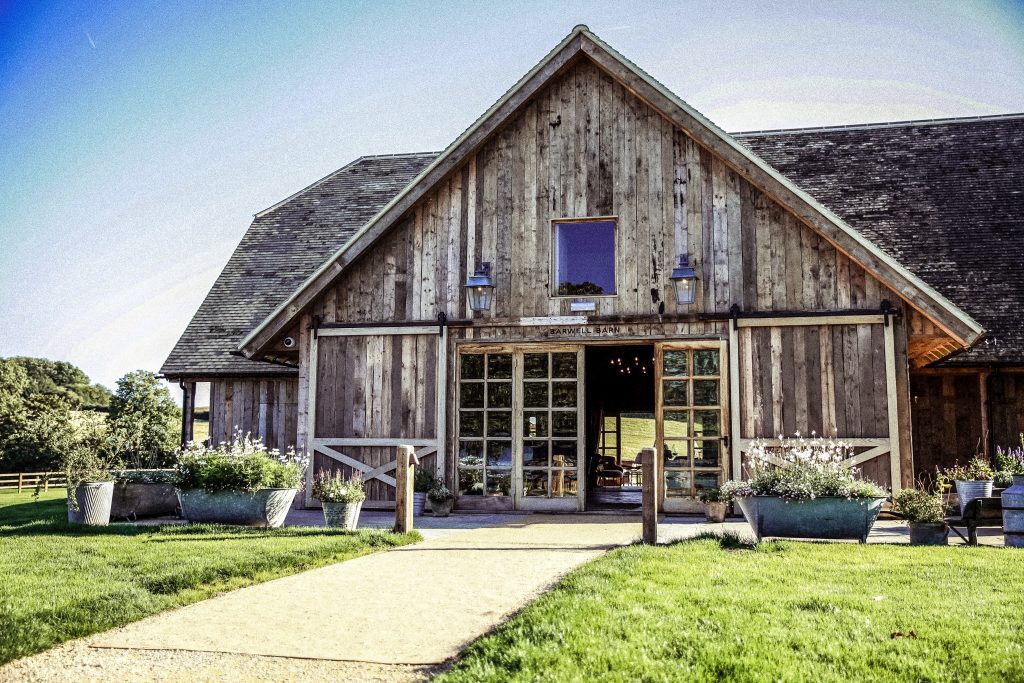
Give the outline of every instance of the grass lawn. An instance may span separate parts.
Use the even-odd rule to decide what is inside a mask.
[[[721,681],[1022,681],[1024,674],[1024,551],[989,547],[912,548],[908,546],[766,542],[751,550],[712,539],[701,539],[660,547],[633,546],[617,550],[569,575],[555,588],[495,632],[472,645],[441,681]]]
[[[412,542],[418,535],[398,535],[382,532],[332,532],[317,528],[247,529],[204,525],[141,527],[117,524],[104,528],[68,527],[63,489],[48,492],[41,501],[33,501],[30,494],[0,493],[0,663],[40,651],[67,640],[112,628],[169,608],[203,599],[224,591]]]

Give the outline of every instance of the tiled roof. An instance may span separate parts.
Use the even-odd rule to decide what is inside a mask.
[[[974,349],[946,361],[951,364],[1024,363],[1024,280],[1019,273],[1024,254],[1024,115],[733,134],[741,142],[979,322],[988,336]],[[436,156],[435,152],[361,158],[257,216],[162,369],[164,375],[268,375],[293,372],[285,368],[232,355],[239,342]]]
[[[168,376],[294,374],[293,370],[269,363],[249,360],[232,354],[240,340],[269,314],[342,244],[346,241],[435,157],[436,153],[363,157],[358,159],[304,190],[257,215],[222,272],[162,367],[161,372]]]
[[[1024,253],[1024,114],[831,128],[734,134],[737,139],[979,322],[986,329],[986,338],[971,350],[947,359],[946,364],[1024,363],[1024,279],[1020,274]]]

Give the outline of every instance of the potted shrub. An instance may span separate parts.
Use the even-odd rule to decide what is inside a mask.
[[[176,469],[177,490],[183,518],[191,522],[205,522],[274,528],[282,525],[303,477],[304,464],[291,449],[284,455],[275,450],[267,450],[259,440],[236,432],[233,443],[214,446],[191,443],[181,453]]]
[[[994,473],[988,461],[982,457],[974,456],[965,467],[958,464],[939,472],[939,486],[948,487],[948,481],[953,481],[957,492],[961,516],[970,501],[978,498],[991,496],[994,482]]]
[[[944,508],[941,496],[938,492],[932,493],[912,488],[907,488],[898,492],[893,498],[893,511],[899,514],[906,520],[909,527],[911,545],[948,545],[948,528],[944,520]]]
[[[424,512],[427,500],[427,494],[436,486],[437,482],[436,478],[428,470],[416,468],[414,479],[413,510],[414,515],[419,516]]]
[[[176,516],[179,512],[179,503],[175,483],[175,474],[173,470],[140,469],[119,471],[115,474],[111,515],[112,519],[134,519],[147,517]]]
[[[315,478],[312,489],[313,496],[321,501],[326,526],[353,530],[357,529],[358,519],[365,496],[362,479],[357,474],[347,480],[341,472],[330,473],[322,470]]]
[[[1013,449],[997,447],[996,452],[996,463],[1000,470],[1010,475],[1010,486],[1001,493],[1001,502],[1003,510],[1003,524],[1004,542],[1006,546],[1015,547],[1024,547],[1024,434],[1021,435],[1022,446]]]
[[[451,512],[454,500],[450,490],[442,483],[438,481],[435,485],[427,494],[430,504],[432,513],[436,516],[441,517],[447,517]]]
[[[729,501],[728,501],[719,488],[701,489],[698,496],[703,505],[706,521],[710,523],[720,523],[724,522]]]
[[[875,483],[861,479],[857,468],[846,468],[841,463],[851,455],[852,448],[834,439],[804,438],[798,435],[781,447],[769,446],[764,441],[754,440],[748,453],[749,479],[743,481],[731,480],[722,485],[722,494],[736,502],[758,539],[768,536],[801,538],[854,539],[865,542],[886,498],[886,492]]]
[[[66,477],[68,521],[72,523],[101,526],[107,525],[111,517],[111,507],[114,489],[114,478],[110,470],[110,463],[100,450],[87,444],[78,443],[71,446],[62,459],[62,468]]]

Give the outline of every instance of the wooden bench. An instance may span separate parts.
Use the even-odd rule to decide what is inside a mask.
[[[1003,523],[1001,497],[995,496],[972,499],[966,506],[962,517],[947,517],[945,521],[953,532],[970,545],[977,545],[977,527],[1002,527]],[[968,534],[966,538],[956,527],[966,527]]]

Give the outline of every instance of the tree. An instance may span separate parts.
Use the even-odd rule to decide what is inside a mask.
[[[161,467],[173,464],[179,444],[181,413],[170,394],[153,373],[141,369],[125,375],[117,381],[117,389],[110,403],[110,431],[115,450],[131,467]]]
[[[74,365],[65,361],[55,361],[43,358],[13,357],[6,361],[21,367],[27,375],[28,384],[24,391],[24,395],[47,394],[62,396],[71,404],[72,408],[80,408],[92,410],[98,409],[103,410],[109,406],[111,393],[105,386],[90,383],[89,377],[80,369]]]

